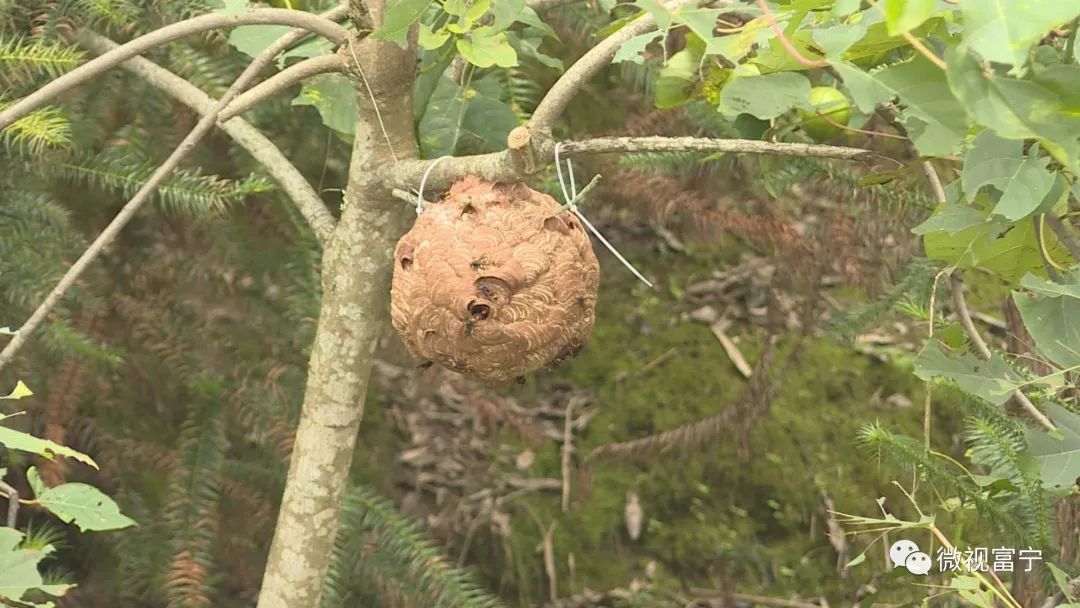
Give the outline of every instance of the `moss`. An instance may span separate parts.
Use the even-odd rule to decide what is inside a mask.
[[[798,362],[790,367],[769,414],[750,433],[748,458],[740,460],[729,432],[716,437],[714,444],[687,455],[663,456],[641,462],[606,460],[592,468],[587,495],[575,488],[571,512],[561,514],[557,497],[533,496],[528,506],[542,522],[557,521],[554,545],[561,594],[618,587],[643,576],[645,564],[656,560],[662,581],[703,587],[721,586],[720,577],[730,577],[739,591],[799,591],[813,595],[850,593],[852,583],[836,574],[837,556],[826,538],[822,491],[845,513],[874,513],[876,497],[893,494],[888,477],[853,443],[859,426],[875,420],[913,436],[921,435],[921,408],[880,405],[871,395],[903,393],[915,404],[922,402],[922,386],[907,370],[883,364],[827,337],[810,340]],[[601,409],[578,440],[578,460],[597,446],[646,436],[715,414],[735,403],[746,385],[706,324],[677,321],[680,313],[691,308],[680,301],[681,287],[708,277],[712,269],[733,264],[733,252],[724,250],[650,260],[647,266],[667,268],[666,289],[646,290],[614,263],[605,265],[595,333],[584,353],[553,374],[536,378],[520,391],[524,402],[560,384],[591,388]],[[514,594],[533,602],[546,597],[542,560],[538,554],[524,556],[527,575],[519,574]],[[637,491],[648,522],[640,539],[632,542],[625,529],[623,515],[627,489]],[[519,511],[514,518],[515,546],[538,547],[543,538],[532,516]],[[749,362],[760,356],[761,329],[743,327],[730,330]],[[553,442],[537,455],[537,475],[560,476],[559,446]],[[937,433],[946,446],[957,424],[946,411]],[[674,348],[676,352],[651,370],[642,367]],[[573,553],[576,567],[572,589],[566,557]],[[791,345],[784,340],[778,360]],[[903,504],[889,502],[902,516]]]

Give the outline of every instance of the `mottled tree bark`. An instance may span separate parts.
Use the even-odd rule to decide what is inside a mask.
[[[285,490],[258,604],[259,608],[304,608],[317,606],[338,525],[340,503],[347,484],[377,339],[387,323],[393,247],[408,226],[413,210],[393,197],[387,188],[375,180],[376,168],[418,155],[412,120],[412,88],[415,65],[415,48],[402,49],[391,43],[364,39],[340,49],[348,65],[360,62],[364,78],[355,69],[359,110],[344,212],[324,254],[321,312],[312,353],[302,414],[297,432]],[[380,7],[370,7],[375,14]]]

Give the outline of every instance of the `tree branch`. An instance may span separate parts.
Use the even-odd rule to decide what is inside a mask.
[[[565,157],[610,153],[697,151],[827,158],[862,161],[880,157],[876,152],[858,148],[814,144],[769,142],[756,140],[650,136],[646,137],[607,137],[561,143],[560,156]],[[514,160],[512,150],[488,154],[447,158],[433,168],[427,182],[434,189],[445,189],[454,181],[466,175],[476,175],[490,181],[515,181],[521,179],[525,173]],[[432,160],[408,160],[385,168],[383,178],[388,186],[407,189],[416,185]],[[554,142],[545,139],[535,143],[531,153],[535,155],[534,172],[554,161]]]
[[[1052,213],[1046,213],[1045,218],[1046,222],[1058,238],[1066,247],[1075,260],[1080,262],[1080,242],[1077,238],[1061,220],[1061,219]]]
[[[264,100],[277,94],[312,76],[327,73],[344,71],[344,66],[339,56],[334,53],[311,58],[292,65],[241,94],[221,112],[218,118],[219,122],[224,123],[232,118],[245,112]]]
[[[320,243],[324,247],[335,226],[335,220],[318,194],[299,171],[274,143],[253,126],[241,118],[219,123],[223,131],[248,152],[270,173],[307,221]],[[203,116],[209,114],[217,102],[187,81],[166,69],[142,57],[134,57],[120,65]],[[103,54],[118,46],[114,41],[87,30],[81,30],[77,38],[80,45],[97,54]],[[235,101],[228,107],[235,107]]]
[[[964,285],[961,277],[954,273],[951,277],[951,288],[953,304],[961,323],[982,359],[986,360],[991,357],[992,353],[980,334],[973,321],[963,293]],[[1057,429],[1052,421],[1042,413],[1020,389],[1015,389],[1012,394],[1026,412],[1047,430],[1053,431]]]
[[[655,18],[650,14],[645,14],[606,38],[588,51],[572,65],[566,71],[549,90],[537,106],[528,123],[529,129],[539,134],[549,133],[553,122],[562,114],[566,107],[587,81],[609,64],[622,44],[633,37],[648,32],[656,27]]]
[[[251,83],[279,52],[298,39],[297,31],[291,31],[269,46],[247,66],[225,93],[208,111],[163,163],[155,171],[69,269],[0,353],[0,371],[4,368],[70,288],[82,273],[115,238],[187,154],[214,128],[219,112]],[[135,54],[129,52],[135,42],[154,36],[150,34],[108,52],[82,66],[87,67],[104,58],[112,58],[103,64],[101,71],[120,62],[116,57],[131,59]],[[272,9],[260,9],[247,14],[261,14],[272,10],[275,20],[280,13],[306,15],[297,23],[317,19],[321,28],[328,24],[344,31],[339,25],[316,15],[295,11]],[[178,24],[190,24],[207,16],[207,22],[223,17],[219,15],[205,15]],[[55,83],[79,71],[80,68],[49,84]],[[169,29],[168,25],[155,33]]]
[[[339,45],[347,41],[348,33],[344,27],[324,17],[301,11],[282,9],[254,9],[237,15],[228,15],[217,13],[206,14],[165,26],[122,45],[115,49],[90,61],[54,80],[0,112],[0,131],[4,130],[14,122],[39,108],[66,91],[95,77],[126,60],[185,36],[211,30],[253,24],[292,25],[323,36]],[[299,39],[293,32],[281,38],[290,38],[287,47]]]

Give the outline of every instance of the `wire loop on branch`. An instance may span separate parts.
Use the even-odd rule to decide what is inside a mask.
[[[557,142],[554,151],[556,169],[566,208],[577,216],[582,222],[613,255],[640,280],[652,289],[653,284],[640,273],[600,232],[578,209],[576,203],[578,197],[571,160],[566,159],[570,185],[569,192],[563,175],[560,151],[563,142]],[[596,177],[586,187],[586,191],[596,183]]]

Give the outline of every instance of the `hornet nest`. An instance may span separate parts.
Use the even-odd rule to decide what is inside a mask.
[[[453,185],[444,199],[428,205],[409,232],[396,245],[392,291],[392,323],[413,355],[490,383],[502,383],[576,355],[593,329],[599,270],[589,237],[572,212],[560,212],[555,199],[521,184],[493,184],[471,176]]]

